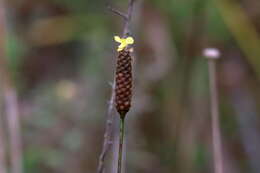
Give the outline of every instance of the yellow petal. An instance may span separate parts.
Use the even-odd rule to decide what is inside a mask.
[[[122,48],[126,47],[126,44],[122,43],[117,47]]]
[[[118,47],[117,52],[118,50],[118,52],[123,50],[123,47]]]
[[[125,40],[127,44],[133,44],[134,42],[134,41],[133,37],[127,37],[129,38],[125,38],[127,39]]]
[[[122,38],[121,41],[122,44],[126,44],[126,39]]]
[[[122,41],[120,37],[118,36],[114,36],[114,40],[117,42],[121,43]]]

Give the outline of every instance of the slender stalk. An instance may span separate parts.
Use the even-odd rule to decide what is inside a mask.
[[[123,149],[124,137],[125,123],[124,118],[120,118],[120,134],[119,145],[118,160],[118,168],[117,173],[121,173],[122,167],[122,163]]]
[[[4,58],[4,47],[5,39],[4,41],[5,35],[5,30],[4,26],[5,22],[5,13],[3,5],[3,2],[0,2],[0,26],[1,24],[0,33],[0,77],[1,83],[5,83],[4,82],[6,81],[5,68],[5,62],[3,58]],[[5,122],[2,123],[2,119],[1,118],[0,131],[0,173],[6,173],[7,171],[6,152],[7,154],[5,145],[6,137],[4,134],[3,128],[2,126]],[[6,88],[1,84],[1,90],[2,89]],[[4,94],[4,91],[3,92]]]
[[[0,23],[1,27],[0,32],[0,76],[1,84],[3,88],[4,102],[6,110],[7,124],[9,138],[10,148],[10,172],[13,173],[22,173],[22,146],[21,148],[22,142],[21,138],[20,119],[18,109],[18,105],[17,94],[13,83],[11,77],[10,72],[8,68],[6,58],[7,56],[5,50],[5,44],[6,40],[5,39],[7,34],[6,30],[5,11],[5,5],[3,1],[0,1]]]
[[[133,11],[135,0],[129,0],[127,15],[127,21],[126,19],[125,24],[123,34],[124,37],[128,36],[130,33],[130,23],[133,15]]]
[[[0,173],[7,173],[6,160],[6,149],[5,151],[6,147],[5,142],[6,137],[3,132],[2,123],[0,125]],[[0,118],[2,118],[1,116]]]
[[[211,106],[212,129],[212,141],[213,147],[214,167],[214,172],[217,173],[223,173],[223,165],[222,148],[221,135],[220,131],[219,114],[219,108],[218,93],[216,79],[216,61],[217,57],[208,57],[209,75],[210,84]]]
[[[5,93],[6,114],[7,116],[8,126],[10,145],[11,167],[11,173],[22,173],[22,150],[20,126],[20,120],[18,112],[18,107],[16,91],[14,89],[10,88],[6,88]]]
[[[112,12],[120,16],[126,21],[128,20],[128,16],[125,14],[116,9],[113,8],[109,5],[107,5],[107,8]]]

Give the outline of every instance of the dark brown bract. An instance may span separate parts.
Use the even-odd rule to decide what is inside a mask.
[[[126,114],[129,110],[131,106],[132,88],[132,66],[131,61],[132,61],[131,57],[131,53],[129,50],[125,49],[121,51],[120,50],[117,61],[116,74],[116,84],[115,93],[116,95],[115,100],[116,108],[122,118],[124,118]]]

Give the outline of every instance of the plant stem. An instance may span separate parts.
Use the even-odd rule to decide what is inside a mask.
[[[223,173],[223,162],[221,140],[220,128],[219,119],[219,108],[218,95],[216,79],[216,59],[210,59],[208,60],[209,70],[210,90],[211,98],[211,106],[212,126],[212,137],[213,149],[214,165],[214,169],[215,173]]]
[[[20,120],[18,108],[18,104],[17,95],[15,89],[11,88],[6,88],[4,92],[5,96],[6,111],[7,119],[10,144],[10,148],[11,166],[11,173],[22,173],[23,166],[22,165],[22,142],[21,135]]]
[[[6,7],[4,1],[0,1],[0,23],[1,27],[0,32],[0,78],[3,91],[4,101],[6,112],[7,129],[9,137],[8,140],[10,147],[10,152],[8,153],[10,156],[10,172],[13,173],[21,173],[23,172],[22,147],[22,137],[20,125],[20,120],[18,108],[18,102],[16,90],[11,76],[10,71],[8,68],[8,61],[6,60],[7,56],[5,47],[7,31],[7,28],[5,11]],[[6,163],[1,163],[2,165]]]
[[[3,128],[4,129],[2,126],[3,125],[2,122],[2,117],[0,116],[1,121],[0,126],[0,173],[7,173],[6,158],[6,146],[5,142],[6,140],[6,136],[4,134]]]
[[[118,168],[117,173],[121,173],[122,167],[122,163],[123,147],[124,137],[125,123],[124,118],[120,118],[120,134],[119,145],[118,160]]]

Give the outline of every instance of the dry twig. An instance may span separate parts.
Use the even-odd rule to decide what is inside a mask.
[[[103,173],[105,168],[104,169],[104,164],[105,158],[107,154],[111,147],[112,143],[112,136],[113,126],[114,118],[113,113],[115,93],[114,91],[115,85],[115,81],[112,86],[112,92],[111,97],[109,103],[107,117],[106,123],[106,127],[104,137],[104,139],[102,151],[99,157],[98,173]]]

